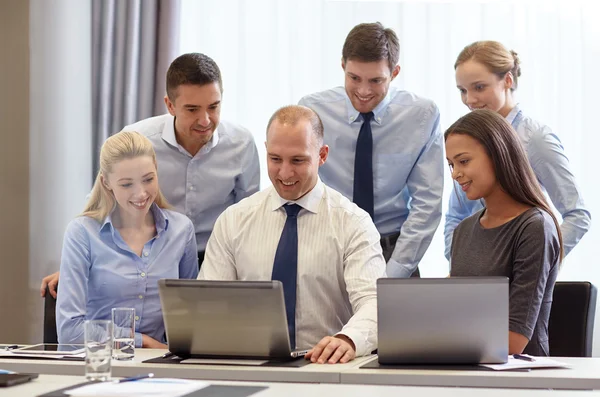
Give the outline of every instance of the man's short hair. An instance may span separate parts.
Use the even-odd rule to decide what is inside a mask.
[[[299,105],[289,105],[278,109],[271,117],[267,126],[267,134],[272,123],[276,120],[283,124],[293,125],[297,124],[300,120],[307,120],[311,123],[312,130],[315,136],[318,147],[323,145],[324,128],[321,120],[317,113],[307,107]]]
[[[166,83],[166,89],[169,100],[174,101],[177,95],[177,88],[181,85],[204,85],[217,82],[222,92],[223,90],[221,73],[219,68],[213,59],[201,53],[188,53],[180,56],[171,63],[167,72]]]
[[[379,22],[374,23],[363,23],[356,26],[350,31],[345,41],[342,52],[342,58],[344,63],[349,60],[356,60],[362,62],[378,62],[382,60],[387,60],[391,71],[398,64],[400,47],[398,38],[395,32],[390,28],[386,28]]]

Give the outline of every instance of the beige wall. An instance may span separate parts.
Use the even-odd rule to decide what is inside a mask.
[[[28,285],[29,271],[29,101],[29,2],[22,0],[3,0],[0,9],[0,322],[0,342],[27,342],[29,338],[30,322],[29,318],[31,299]]]

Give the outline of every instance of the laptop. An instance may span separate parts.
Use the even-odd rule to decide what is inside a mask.
[[[210,358],[276,360],[292,360],[304,356],[308,351],[293,351],[290,345],[282,283],[278,281],[218,281],[163,279],[158,281],[159,292],[169,349],[171,353],[182,358]]]
[[[504,277],[456,277],[439,279],[425,278],[412,278],[404,279],[382,278],[377,281],[378,313],[378,364],[479,364],[506,363],[508,356],[508,279]]]

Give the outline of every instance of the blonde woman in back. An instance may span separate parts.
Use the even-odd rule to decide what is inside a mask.
[[[59,343],[83,343],[83,322],[88,319],[110,319],[112,307],[135,307],[135,347],[165,348],[165,332],[159,299],[157,281],[162,278],[178,278],[195,279],[198,273],[196,239],[192,222],[182,214],[167,209],[168,205],[158,186],[156,160],[154,150],[150,141],[139,133],[123,131],[112,136],[103,144],[100,155],[100,169],[89,200],[82,214],[70,222],[65,233],[60,267],[61,277],[61,286],[56,308],[57,327]]]
[[[469,45],[462,50],[454,64],[456,84],[460,92],[462,102],[471,110],[480,109],[489,109],[501,115],[511,124],[525,150],[526,155],[538,181],[563,219],[561,226],[565,256],[573,249],[588,230],[591,223],[591,215],[585,205],[560,139],[547,126],[528,117],[516,102],[515,95],[521,73],[520,61],[516,52],[507,50],[501,43],[494,41],[478,41]],[[470,201],[462,189],[455,185],[455,190],[451,195],[445,222],[445,255],[450,260],[450,250],[454,230],[462,220],[483,208],[483,203],[479,200]]]

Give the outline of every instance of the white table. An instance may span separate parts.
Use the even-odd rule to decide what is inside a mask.
[[[244,381],[277,382],[320,383],[340,383],[340,371],[355,368],[370,360],[371,357],[363,357],[346,364],[309,364],[299,368],[286,368],[251,366],[198,365],[178,364],[146,364],[142,361],[160,356],[168,350],[152,349],[136,349],[134,361],[120,361],[112,360],[112,375],[116,377],[125,377],[150,372],[159,377],[173,377],[195,379]],[[27,372],[56,375],[84,375],[84,363],[80,361],[37,360],[0,358],[0,368],[17,372]]]
[[[249,397],[334,397],[338,396],[349,397],[389,397],[408,396],[431,397],[505,397],[509,395],[513,397],[600,397],[600,392],[592,391],[570,391],[489,389],[479,388],[448,388],[426,387],[394,386],[351,385],[313,384],[279,383],[220,382],[211,380],[210,384],[267,386],[267,389],[254,394]],[[63,376],[42,375],[37,379],[28,383],[4,389],[0,387],[0,397],[32,397],[80,383],[85,381],[84,376]]]
[[[290,368],[208,365],[166,364],[144,364],[140,362],[161,355],[167,350],[137,349],[134,361],[113,361],[112,375],[116,377],[132,376],[142,373],[152,372],[159,377],[173,377],[193,379],[233,381],[352,384],[406,386],[463,387],[552,389],[564,389],[575,390],[600,389],[600,358],[558,358],[556,359],[571,365],[571,369],[540,369],[529,372],[425,370],[359,369],[360,366],[377,358],[374,356],[359,358],[347,364],[324,365],[310,364],[300,368]],[[0,368],[20,372],[29,372],[54,375],[71,375],[84,376],[84,363],[70,361],[10,359],[0,358]]]
[[[600,389],[600,358],[563,358],[557,357],[556,360],[570,365],[572,368],[548,369],[538,369],[527,372],[505,371],[477,371],[401,369],[363,369],[357,368],[345,370],[341,374],[341,384],[391,385],[453,387],[517,388],[558,389],[584,390],[589,389]],[[376,360],[375,356],[370,360]]]

